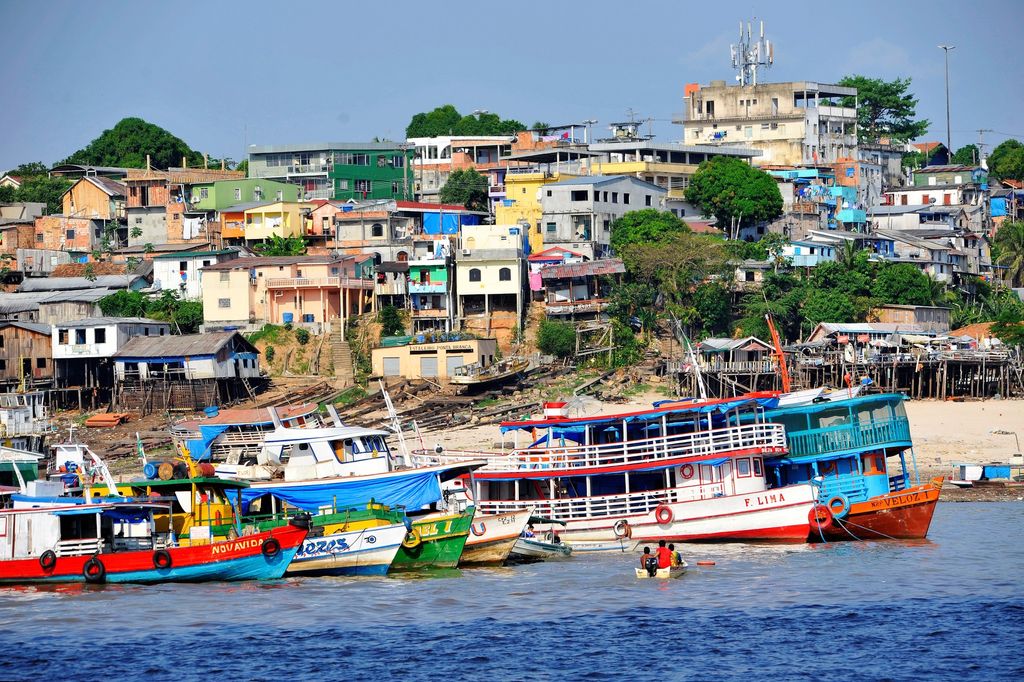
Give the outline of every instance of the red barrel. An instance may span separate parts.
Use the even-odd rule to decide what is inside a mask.
[[[215,466],[206,462],[197,462],[194,467],[196,477],[213,477],[216,475]]]

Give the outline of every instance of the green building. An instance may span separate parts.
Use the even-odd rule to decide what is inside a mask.
[[[333,199],[338,200],[386,199],[409,200],[413,198],[414,183],[412,174],[414,149],[396,149],[386,151],[374,150],[335,152],[331,168],[328,175],[333,185],[334,194]]]
[[[243,203],[274,202],[280,201],[291,202],[301,201],[301,189],[298,185],[264,178],[249,178],[192,184],[190,191],[190,202],[195,211],[217,211]]]

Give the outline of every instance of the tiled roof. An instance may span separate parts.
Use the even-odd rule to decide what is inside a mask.
[[[542,279],[559,279],[564,278],[618,274],[626,272],[622,261],[618,259],[603,259],[589,262],[547,266],[540,271]]]

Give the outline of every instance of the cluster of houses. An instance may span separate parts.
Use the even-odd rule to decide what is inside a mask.
[[[748,226],[728,236],[752,241],[774,231],[789,238],[783,254],[796,267],[809,268],[836,258],[846,241],[869,250],[874,258],[911,263],[937,280],[957,284],[997,275],[987,244],[1001,221],[1024,216],[1024,189],[990,182],[982,159],[977,166],[931,165],[907,173],[900,164],[907,145],[858,143],[855,88],[808,82],[739,84],[686,85],[679,141],[659,142],[635,120],[611,124],[606,138],[593,137],[592,121],[500,136],[447,136],[390,141],[249,146],[247,173],[219,168],[130,169],[63,164],[49,173],[72,180],[58,215],[45,215],[41,204],[0,206],[0,256],[8,260],[0,302],[0,322],[27,345],[0,347],[0,372],[6,382],[51,381],[55,389],[100,387],[116,392],[117,381],[189,371],[165,324],[103,319],[96,301],[116,291],[171,292],[203,303],[205,340],[200,356],[217,359],[212,376],[258,377],[258,361],[239,334],[269,324],[288,324],[344,336],[348,319],[392,305],[408,312],[412,334],[470,332],[507,348],[522,330],[533,304],[552,319],[587,320],[603,315],[609,287],[625,270],[610,248],[611,223],[628,212],[645,209],[670,211],[698,232],[723,233],[730,226],[717,226],[684,200],[686,187],[702,162],[728,156],[763,168],[775,178],[784,201],[784,215],[773,222]],[[476,210],[440,203],[441,190],[453,172],[473,168],[486,178],[486,202]],[[262,256],[253,248],[275,238],[301,238],[307,244],[303,256]],[[737,263],[737,287],[756,287],[772,263]],[[143,370],[145,354],[133,342],[166,361],[154,374]]]

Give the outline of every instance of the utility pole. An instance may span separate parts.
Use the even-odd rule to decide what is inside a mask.
[[[988,129],[978,129],[977,132],[979,136],[977,145],[978,155],[976,162],[977,165],[981,165],[985,156],[984,153],[984,134],[995,132],[994,130]]]
[[[939,45],[938,48],[944,50],[945,64],[945,80],[946,102],[947,134],[947,162],[951,162],[953,151],[951,143],[950,108],[949,85],[949,80],[948,57],[949,51],[955,49],[955,46],[947,45]]]

